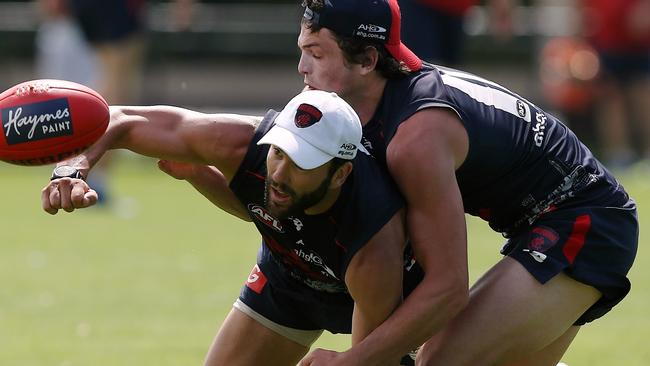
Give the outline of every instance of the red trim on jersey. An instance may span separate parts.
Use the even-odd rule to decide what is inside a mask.
[[[261,180],[265,180],[266,178],[266,177],[255,172],[250,170],[246,170],[246,173],[251,175]]]
[[[572,233],[568,239],[566,244],[563,249],[563,253],[568,260],[570,264],[573,264],[575,258],[580,251],[584,245],[585,239],[586,234],[590,228],[591,224],[591,219],[589,215],[582,215],[577,217],[574,223]]]
[[[335,239],[335,244],[341,248],[345,252],[347,252],[347,247],[341,244],[338,240],[339,239]]]

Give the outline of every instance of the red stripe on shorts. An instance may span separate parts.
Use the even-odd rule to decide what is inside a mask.
[[[574,223],[572,233],[568,239],[566,244],[563,249],[563,253],[568,260],[570,264],[573,264],[575,258],[584,245],[585,239],[586,234],[590,228],[591,224],[591,219],[589,215],[582,215],[577,217]]]

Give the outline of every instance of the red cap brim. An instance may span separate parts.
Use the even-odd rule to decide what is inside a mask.
[[[403,62],[410,71],[417,71],[421,69],[422,65],[422,60],[405,45],[401,42],[398,44],[385,44],[385,47],[396,60]]]
[[[395,59],[404,63],[410,71],[417,71],[421,69],[423,61],[401,42],[401,15],[398,2],[397,0],[387,0],[391,11],[392,22],[389,37],[385,45],[386,48]]]

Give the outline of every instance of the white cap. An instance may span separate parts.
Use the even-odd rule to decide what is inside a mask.
[[[352,107],[334,93],[315,90],[310,90],[301,93],[292,99],[275,119],[275,124],[261,139],[257,144],[272,144],[283,150],[301,169],[313,169],[326,163],[335,157],[348,160],[353,160],[361,143],[362,127],[359,119]]]

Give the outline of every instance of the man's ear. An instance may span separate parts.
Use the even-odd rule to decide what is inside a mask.
[[[350,162],[346,162],[338,168],[333,175],[330,184],[330,189],[336,189],[341,187],[345,182],[347,178],[353,169],[353,164]]]
[[[361,66],[363,76],[364,75],[368,74],[376,69],[377,64],[379,57],[379,53],[375,46],[368,46],[365,48],[363,60]]]

